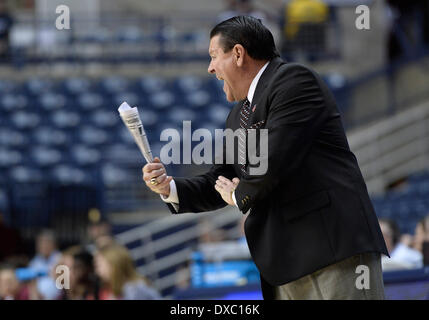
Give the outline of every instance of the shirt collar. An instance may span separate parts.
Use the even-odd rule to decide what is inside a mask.
[[[268,65],[269,64],[269,60],[258,72],[257,74],[252,81],[250,86],[249,89],[247,96],[248,101],[252,104],[253,97],[258,83],[261,76],[264,71]]]

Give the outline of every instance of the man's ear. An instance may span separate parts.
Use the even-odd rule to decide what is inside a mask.
[[[243,65],[244,61],[244,57],[246,53],[246,51],[244,47],[240,44],[236,44],[233,48],[232,50],[233,50],[234,61],[235,61],[237,66],[240,67]]]

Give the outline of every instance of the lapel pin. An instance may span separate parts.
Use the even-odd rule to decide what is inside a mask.
[[[252,109],[252,112],[254,112],[256,108],[256,104],[255,104]]]

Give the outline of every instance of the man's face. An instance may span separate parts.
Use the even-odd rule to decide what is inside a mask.
[[[223,89],[226,95],[226,98],[229,102],[242,100],[238,97],[237,86],[237,81],[240,79],[237,79],[237,66],[234,59],[233,50],[225,53],[220,42],[220,35],[217,35],[211,38],[209,48],[209,53],[211,60],[208,69],[208,73],[215,74],[218,79],[224,81]]]

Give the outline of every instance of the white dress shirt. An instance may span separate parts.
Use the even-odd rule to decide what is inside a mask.
[[[170,193],[169,197],[165,197],[162,195],[160,195],[162,200],[167,203],[171,203],[177,212],[178,208],[179,200],[176,185],[174,179],[170,181]],[[270,63],[268,62],[264,64],[264,65],[258,72],[252,81],[248,91],[247,98],[251,106],[253,98],[257,85],[262,74],[268,65]],[[235,196],[235,190],[232,195],[232,199],[238,208]]]

